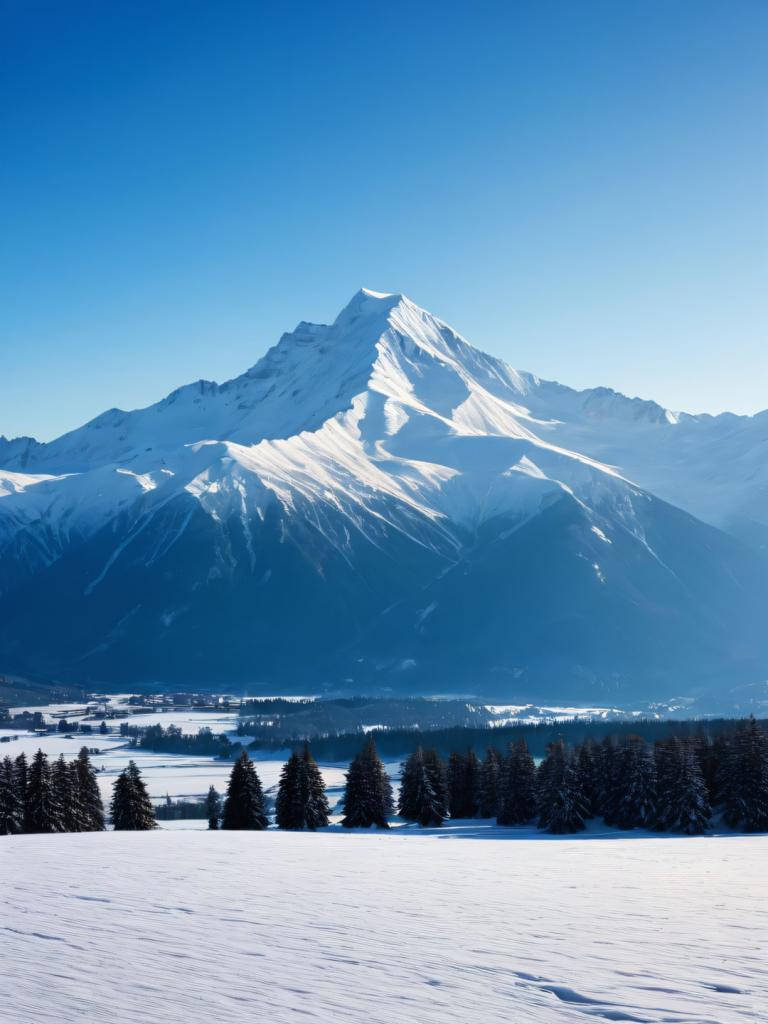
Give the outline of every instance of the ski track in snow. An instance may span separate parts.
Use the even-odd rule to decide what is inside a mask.
[[[764,881],[768,837],[531,839],[465,822],[436,834],[248,833],[173,832],[0,838],[5,909],[0,922],[0,1022],[142,1024],[222,1021],[278,1024],[310,1020],[378,1024],[520,1024],[622,1021],[674,1024],[755,1024],[768,1020],[768,892]]]

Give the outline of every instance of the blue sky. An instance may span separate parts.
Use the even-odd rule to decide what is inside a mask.
[[[331,320],[359,286],[406,293],[481,346],[521,368],[577,386],[607,385],[689,411],[755,411],[768,406],[768,7],[762,0],[572,0],[568,2],[376,3],[98,2],[0,1],[0,433],[53,437],[112,406],[131,408],[152,402],[182,383],[202,377],[222,380],[241,372],[300,319]]]

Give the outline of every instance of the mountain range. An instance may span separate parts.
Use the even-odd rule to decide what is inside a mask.
[[[768,700],[768,415],[687,415],[601,387],[578,391],[515,369],[473,347],[450,327],[401,295],[360,290],[331,326],[301,322],[248,371],[223,385],[203,380],[180,388],[149,408],[126,412],[114,408],[48,444],[30,438],[0,439],[0,671],[114,689],[134,685],[246,688],[253,692],[461,693],[519,701],[650,702],[690,697],[720,707]]]

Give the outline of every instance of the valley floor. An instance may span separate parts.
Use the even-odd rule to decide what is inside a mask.
[[[614,1021],[692,1024],[753,1024],[768,1020],[768,886],[768,836],[556,838],[460,822],[437,833],[343,834],[335,829],[316,834],[173,831],[11,837],[0,839],[3,911],[0,921],[0,1021],[18,1023],[188,1024],[218,1021],[278,1024],[308,1021],[378,1024],[521,1024]]]

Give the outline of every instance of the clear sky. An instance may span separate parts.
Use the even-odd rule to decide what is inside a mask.
[[[607,385],[684,410],[753,412],[768,406],[768,4],[763,0],[508,0],[501,2],[276,3],[180,0],[0,1],[0,433],[51,438],[112,406],[136,408],[195,378],[224,380],[243,371],[299,319],[329,321],[359,287],[404,292],[485,349],[524,369],[577,386]]]

